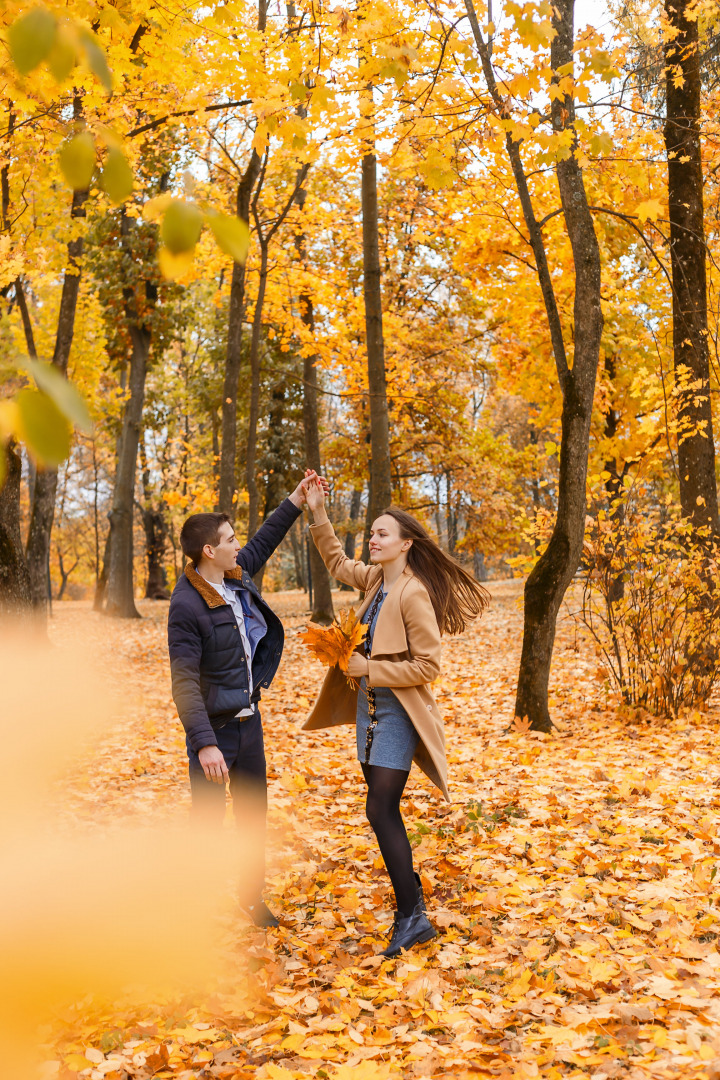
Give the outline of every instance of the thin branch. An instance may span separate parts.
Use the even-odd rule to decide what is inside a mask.
[[[172,119],[187,116],[195,115],[202,112],[213,112],[225,109],[244,106],[252,104],[252,99],[232,101],[211,105],[203,106],[193,109],[184,110],[173,112],[132,130],[126,133],[126,138],[132,138],[151,130],[155,130],[162,125]]]

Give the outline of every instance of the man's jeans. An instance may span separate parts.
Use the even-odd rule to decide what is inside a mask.
[[[242,831],[244,841],[249,836],[249,851],[242,853],[247,861],[243,868],[244,899],[251,904],[263,893],[265,871],[264,862],[265,824],[267,806],[267,775],[261,715],[257,710],[255,715],[243,720],[232,718],[224,725],[215,729],[218,746],[225,759],[229,774],[229,784],[236,827]],[[226,804],[226,786],[206,780],[198,755],[188,744],[189,772],[192,799],[191,820],[196,825],[220,827],[224,819]]]

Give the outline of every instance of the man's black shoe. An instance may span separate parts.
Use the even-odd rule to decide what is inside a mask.
[[[413,913],[406,917],[395,911],[394,921],[390,943],[381,955],[389,958],[393,958],[399,955],[401,951],[408,949],[417,944],[427,942],[436,936],[436,931],[428,920],[422,901],[418,901]]]
[[[255,926],[262,928],[275,928],[280,926],[279,922],[261,898],[252,905],[245,905],[244,909],[249,915]]]

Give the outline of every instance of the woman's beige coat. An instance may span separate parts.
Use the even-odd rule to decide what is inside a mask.
[[[429,685],[440,673],[441,640],[438,624],[427,589],[407,567],[391,588],[379,612],[369,662],[369,682],[371,686],[391,688],[408,714],[421,739],[413,759],[449,801],[443,722]],[[331,575],[338,580],[365,592],[365,600],[358,612],[359,617],[364,614],[382,581],[382,568],[347,558],[330,522],[310,527],[313,539]],[[350,687],[345,676],[337,666],[329,670],[317,700],[304,728],[311,730],[355,722],[358,690]]]

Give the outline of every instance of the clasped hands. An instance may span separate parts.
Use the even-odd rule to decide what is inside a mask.
[[[308,501],[307,496],[310,489],[322,493],[322,503],[329,494],[329,482],[323,477],[319,476],[315,470],[307,469],[304,477],[293,492],[289,496],[290,500],[300,509]]]

